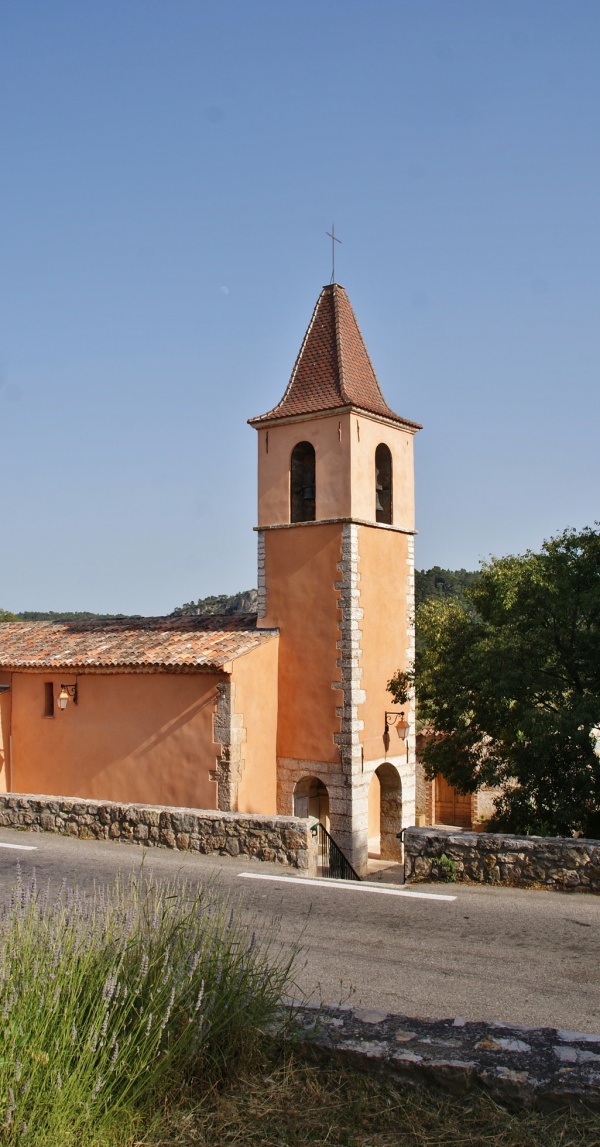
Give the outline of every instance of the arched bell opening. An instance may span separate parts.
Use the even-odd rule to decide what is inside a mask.
[[[402,787],[400,775],[396,767],[388,762],[384,762],[375,771],[379,786],[379,813],[380,845],[379,852],[380,858],[398,861],[402,860],[402,846],[398,836],[402,827]]]
[[[393,516],[393,490],[392,457],[390,449],[386,444],[381,443],[376,447],[375,458],[375,504],[376,522],[386,524],[392,524]]]
[[[330,832],[329,804],[329,794],[326,786],[319,778],[312,776],[307,776],[300,779],[295,786],[293,796],[293,803],[294,815],[302,818],[313,817],[320,821]]]
[[[304,441],[297,444],[292,451],[291,460],[290,487],[290,519],[291,523],[314,521],[316,517],[316,461],[315,450],[310,442]]]

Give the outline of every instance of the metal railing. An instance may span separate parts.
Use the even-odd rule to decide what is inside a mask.
[[[360,877],[321,822],[316,822],[311,827],[312,835],[317,838],[318,860],[318,867],[319,875],[327,878],[359,881]]]

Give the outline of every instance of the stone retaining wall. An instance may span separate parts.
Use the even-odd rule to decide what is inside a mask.
[[[404,833],[406,881],[469,881],[524,887],[543,886],[560,890],[574,890],[600,893],[600,841],[578,838],[524,837],[495,833],[459,832],[437,828],[409,828]]]
[[[600,1035],[500,1023],[468,1022],[462,1017],[437,1020],[394,1015],[370,1009],[355,1009],[350,1006],[326,1007],[304,1005],[296,1008],[296,1016],[306,1045],[324,1056],[337,1056],[369,1071],[383,1070],[409,1084],[424,1086],[434,1085],[458,1095],[481,1088],[494,1098],[506,1103],[549,1110],[580,1104],[600,1111]]]
[[[51,832],[87,839],[105,840],[231,856],[243,855],[305,870],[312,869],[312,840],[308,821],[290,816],[272,816],[101,801],[79,798],[11,793],[0,795],[0,826]]]

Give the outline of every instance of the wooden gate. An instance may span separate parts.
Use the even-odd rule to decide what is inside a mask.
[[[461,794],[442,776],[438,774],[435,780],[435,823],[444,824],[467,828],[471,828],[471,794]]]

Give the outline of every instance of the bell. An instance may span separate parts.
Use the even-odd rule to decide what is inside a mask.
[[[304,493],[304,501],[315,501],[315,489],[314,484],[309,483],[305,486]]]
[[[381,502],[381,500],[379,494],[379,488],[378,488],[376,496],[376,511],[380,511],[383,512],[384,508]]]

